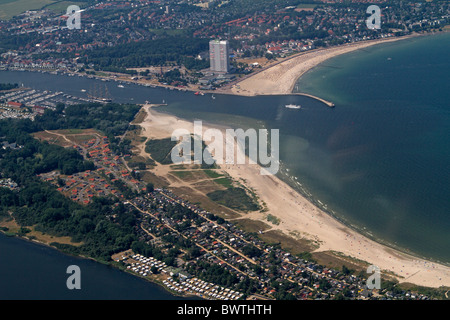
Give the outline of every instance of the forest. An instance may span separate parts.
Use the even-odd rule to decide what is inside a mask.
[[[141,107],[133,104],[123,104],[109,103],[107,104],[95,103],[82,104],[67,106],[59,104],[55,111],[50,110],[46,110],[44,114],[33,121],[27,121],[27,132],[36,132],[44,130],[79,129],[87,129],[92,128],[103,132],[108,138],[110,142],[110,147],[116,154],[125,154],[129,152],[130,146],[130,141],[126,139],[121,140],[119,136],[124,135],[127,130],[131,130],[135,127],[130,124]]]
[[[18,88],[19,85],[16,83],[0,83],[0,91],[5,90],[9,90],[13,89]]]
[[[89,63],[93,63],[98,69],[125,68],[155,66],[164,65],[168,62],[174,63],[178,65],[185,65],[187,69],[196,70],[204,69],[209,67],[209,60],[199,60],[195,59],[196,55],[200,52],[209,50],[209,40],[185,36],[185,37],[168,36],[168,37],[151,40],[147,40],[134,43],[129,43],[112,47],[107,47],[85,52],[89,57]],[[86,57],[79,61],[87,63]]]

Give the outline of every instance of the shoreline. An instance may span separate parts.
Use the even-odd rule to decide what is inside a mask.
[[[326,251],[339,252],[344,256],[378,266],[385,275],[396,278],[400,283],[410,283],[421,286],[437,288],[443,286],[450,286],[450,267],[433,261],[418,257],[369,238],[360,231],[346,224],[333,215],[320,208],[309,198],[302,194],[279,177],[275,176],[261,176],[258,165],[242,164],[221,164],[219,169],[226,172],[236,181],[245,181],[245,185],[256,193],[260,201],[266,205],[267,210],[263,213],[259,211],[241,214],[241,218],[250,219],[268,224],[265,215],[270,214],[280,219],[279,225],[271,225],[270,230],[280,231],[291,238],[294,233],[300,238],[320,245],[313,252],[322,252]],[[144,105],[143,107],[147,114],[146,118],[140,125],[143,129],[141,135],[151,139],[160,139],[170,137],[173,130],[182,128],[193,132],[193,123],[170,114],[157,111],[156,105]],[[164,169],[155,169],[151,172],[157,175],[164,174]],[[203,130],[211,129],[211,124],[203,122]],[[223,125],[215,127],[223,130]]]
[[[116,264],[117,262],[113,259],[109,262],[100,260],[87,256],[70,253],[63,250],[43,241],[37,239],[33,239],[16,233],[12,234],[8,234],[7,231],[0,230],[0,234],[6,237],[10,237],[48,248],[57,251],[57,252],[70,257],[92,261],[99,264],[110,267],[114,268],[129,275],[133,276],[151,283],[159,287],[166,292],[176,297],[191,299],[193,298],[195,299],[202,298],[196,295],[184,294],[178,293],[170,289],[157,279],[152,277],[144,277],[140,275],[130,271]]]
[[[410,255],[410,257],[409,258],[417,260],[419,263],[423,261],[425,261],[428,263],[439,263],[437,262],[431,262],[425,259],[420,258]],[[334,219],[339,223],[344,224],[331,214],[326,212],[325,213],[330,216]],[[445,273],[445,280],[447,281],[446,285],[448,286],[449,273]],[[428,269],[421,269],[417,271],[420,273],[424,273],[421,271],[430,272],[430,270]],[[257,218],[266,223],[266,220],[260,217],[259,218]],[[292,188],[294,192],[298,193],[300,192],[291,187]],[[306,199],[310,202],[311,202],[311,200],[304,196],[302,197]],[[247,215],[243,215],[244,219],[250,217]],[[420,284],[428,287],[429,282],[425,284]],[[395,40],[401,40],[406,38],[404,37],[400,38]],[[393,250],[397,250],[399,249],[391,248],[387,248]],[[419,277],[415,276],[415,277],[411,279],[414,280]],[[320,211],[324,211],[322,209],[318,208],[316,208]],[[283,228],[287,228],[287,226],[283,224]],[[207,126],[206,122],[205,121],[204,124],[206,128]],[[414,283],[415,282],[409,281],[404,281],[406,282],[410,282]],[[409,255],[408,253],[404,253],[402,254]],[[312,204],[313,206],[317,206],[313,203]],[[358,232],[359,231],[355,230],[352,231]],[[307,72],[306,70],[302,75]],[[153,111],[157,112],[154,108]],[[275,215],[276,213],[270,212]],[[255,173],[259,175],[259,172]],[[380,245],[387,246],[383,244],[382,244]],[[286,93],[289,94],[293,94],[291,93]],[[311,53],[313,52],[309,52],[307,53]],[[313,67],[311,69],[315,67],[313,65]],[[346,227],[349,227],[347,226],[343,225]],[[253,75],[256,76],[257,74]],[[222,92],[219,93],[222,94]],[[288,185],[287,182],[286,185]],[[306,226],[305,229],[307,229]],[[434,270],[434,268],[431,269]],[[426,283],[426,278],[425,281]]]
[[[413,34],[401,37],[393,37],[363,41],[320,49],[316,49],[309,51],[296,54],[281,61],[265,68],[255,74],[251,74],[244,79],[238,80],[230,87],[216,90],[217,93],[230,94],[245,96],[268,95],[282,95],[297,94],[292,91],[300,77],[320,64],[325,61],[343,54],[366,48],[375,45],[399,41],[421,36],[425,36],[429,34]],[[320,101],[323,98],[312,96]]]
[[[365,227],[361,227],[353,224],[347,221],[333,211],[333,213],[323,203],[319,204],[320,200],[316,200],[312,194],[308,195],[303,192],[296,187],[291,185],[281,177],[277,177],[283,181],[287,184],[293,189],[300,194],[320,210],[324,212],[339,223],[347,227],[366,238],[375,242],[390,249],[397,251],[410,257],[414,259],[420,259],[432,263],[439,264],[445,267],[450,267],[450,262],[443,262],[433,258],[423,256],[412,251],[408,249],[394,244],[387,241],[382,238],[374,236],[370,230]]]

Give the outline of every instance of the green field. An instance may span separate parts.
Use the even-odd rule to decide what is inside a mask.
[[[46,5],[49,5],[58,1],[52,0],[0,0],[0,20],[8,20],[14,16],[24,12],[28,10],[33,10],[40,9]]]
[[[47,9],[54,11],[56,13],[66,13],[67,11],[67,7],[71,5],[76,5],[80,7],[83,7],[86,3],[81,2],[69,1],[55,1],[55,2],[44,7]]]
[[[216,202],[229,208],[245,212],[254,211],[259,209],[258,204],[248,195],[244,189],[240,188],[229,188],[225,190],[218,190],[208,193],[207,196],[212,200]]]
[[[224,175],[212,170],[207,169],[203,171],[209,176],[209,177],[214,179],[220,177],[221,177]]]
[[[222,177],[224,178],[220,178],[213,180],[217,183],[227,188],[231,188],[233,183],[233,181],[227,177]]]
[[[312,9],[318,6],[316,5],[318,4],[313,4],[306,3],[302,4],[299,4],[297,7],[297,8],[302,9]]]

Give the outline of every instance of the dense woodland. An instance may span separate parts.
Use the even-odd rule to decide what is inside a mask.
[[[0,91],[3,90],[9,90],[11,89],[18,88],[19,85],[16,83],[0,83]]]
[[[197,60],[196,57],[200,52],[209,50],[209,40],[189,37],[180,37],[168,36],[168,37],[151,40],[147,40],[134,43],[129,43],[112,47],[108,47],[86,52],[89,56],[89,63],[93,63],[98,68],[104,70],[111,70],[111,68],[119,68],[140,67],[164,65],[169,61],[177,65],[184,65],[187,69],[198,70],[209,67],[209,60]],[[79,62],[88,62],[86,57],[85,61],[81,58]]]

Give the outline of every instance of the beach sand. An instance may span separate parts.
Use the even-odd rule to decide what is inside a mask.
[[[247,164],[233,164],[221,165],[221,169],[225,171],[234,179],[240,181],[245,181],[246,186],[255,191],[259,199],[265,203],[267,210],[264,214],[260,212],[253,212],[243,215],[243,217],[267,223],[267,213],[280,219],[280,223],[272,227],[288,235],[297,234],[304,239],[313,241],[318,244],[317,252],[332,250],[377,266],[384,272],[388,272],[395,275],[399,282],[406,282],[431,287],[450,286],[450,268],[440,264],[427,261],[398,251],[373,241],[344,225],[314,205],[284,182],[275,176],[269,175],[261,175],[259,166]],[[193,133],[193,123],[164,113],[158,112],[154,105],[144,105],[147,115],[146,119],[140,124],[143,129],[141,135],[153,139],[169,138],[175,129],[185,129]],[[159,166],[152,172],[158,175],[165,175],[169,170]],[[208,130],[208,125],[203,124],[203,130]],[[215,128],[223,130],[220,126]]]
[[[283,60],[279,63],[271,66],[237,83],[230,88],[228,92],[238,95],[250,96],[259,95],[287,94],[292,93],[295,83],[303,74],[316,66],[326,60],[339,55],[358,50],[377,44],[396,41],[410,37],[406,36],[401,38],[388,38],[377,40],[359,42],[330,48],[313,50],[298,54],[292,57]]]

